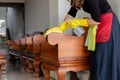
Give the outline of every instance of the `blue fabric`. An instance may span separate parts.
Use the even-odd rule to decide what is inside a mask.
[[[90,70],[91,80],[120,80],[120,25],[116,16],[114,14],[112,26],[111,37],[109,41],[104,43],[96,43],[96,51],[92,52],[91,50],[90,54],[90,64],[91,68]]]

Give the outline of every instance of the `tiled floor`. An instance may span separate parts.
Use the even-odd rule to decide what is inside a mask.
[[[18,65],[15,67],[7,60],[7,64],[6,64],[6,74],[3,75],[3,74],[0,74],[0,80],[44,80],[44,78],[43,77],[37,77],[37,78],[34,78],[31,73],[26,72],[26,71],[21,69],[21,67],[20,67],[20,63],[15,64]],[[79,77],[80,80],[88,80],[88,76],[90,75],[88,73],[78,73],[78,75],[77,76]],[[71,80],[69,78],[66,78],[66,80]],[[55,75],[51,76],[55,78]],[[6,56],[7,58],[9,58],[9,56]],[[55,79],[52,79],[52,78],[50,80],[55,80]],[[69,76],[66,76],[69,77]],[[57,80],[57,79],[56,80]]]
[[[11,62],[7,61],[6,68],[6,74],[0,74],[0,80],[44,80],[43,77],[40,77],[36,78],[32,77],[32,74],[28,73],[24,70],[21,70],[19,63],[18,63],[16,67],[14,67],[9,63]]]
[[[20,63],[17,63],[15,68],[9,61],[9,55],[8,54],[5,56],[7,60],[6,67],[6,74],[1,74],[0,72],[0,80],[45,80],[43,79],[45,78],[41,77],[34,78],[31,73],[27,73],[25,70],[21,70]],[[0,43],[0,52],[4,52],[4,51],[8,52],[7,45],[1,45]],[[51,78],[51,80],[52,80],[52,79]]]
[[[21,70],[20,64],[18,62],[17,64],[16,67],[15,67],[9,62],[9,55],[8,54],[5,56],[7,58],[7,64],[6,64],[6,74],[2,74],[0,73],[0,80],[44,80],[43,77],[38,77],[38,78],[35,78],[32,76],[32,74],[26,72],[25,70]],[[8,46],[6,45],[7,44],[2,41],[2,42],[0,42],[0,52],[3,52],[5,51],[8,52]],[[4,43],[4,44],[3,43]]]

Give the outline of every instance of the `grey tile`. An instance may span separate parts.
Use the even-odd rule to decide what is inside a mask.
[[[21,68],[17,66],[20,66],[18,65],[15,67],[14,67],[10,64],[11,63],[7,61],[6,68],[6,74],[0,74],[0,80],[44,80],[43,77],[40,77],[34,78],[31,73],[27,73],[25,70],[21,70]]]

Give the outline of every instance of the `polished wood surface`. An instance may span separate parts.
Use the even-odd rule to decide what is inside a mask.
[[[15,39],[17,40],[8,40],[8,45],[10,58],[9,60],[15,67],[16,63],[16,60],[17,62],[16,57],[19,57],[20,59],[21,53],[21,49],[22,51],[21,47],[21,43],[19,39]]]
[[[71,71],[76,72],[81,71],[88,70],[90,66],[89,65],[89,53],[86,47],[84,47],[84,45],[87,33],[87,27],[86,29],[86,33],[79,37],[78,37],[74,35],[70,35],[59,33],[53,33],[49,34],[46,38],[44,35],[39,34],[33,35],[35,36],[30,36],[15,40],[9,41],[8,42],[9,48],[14,54],[14,50],[15,50],[21,53],[20,55],[20,59],[23,67],[25,66],[29,72],[33,72],[33,76],[38,77],[40,72],[40,67],[39,69],[40,65],[44,74],[45,80],[49,80],[50,78],[50,70],[54,70],[55,71],[57,75],[59,80],[65,80],[65,76],[67,72]],[[72,79],[74,79],[73,77]]]
[[[14,57],[16,56],[16,51],[20,53],[19,57],[20,57],[21,64],[23,69],[30,73],[32,72],[34,77],[39,77],[40,73],[40,68],[39,68],[41,60],[40,59],[40,49],[41,51],[40,46],[40,42],[39,44],[36,36],[37,35],[33,36],[30,36],[22,38],[18,40],[19,39],[13,40],[8,40],[9,51],[11,59],[14,59],[12,60],[15,65],[15,61]]]
[[[4,74],[6,73],[6,67],[5,69],[6,61],[6,60],[4,56],[6,55],[6,52],[0,52],[0,63],[1,73]]]
[[[67,35],[60,33],[51,33],[46,37],[47,38],[43,37],[41,45],[41,54],[40,56],[42,60],[43,58],[43,61],[42,66],[41,66],[45,76],[45,80],[49,80],[50,76],[50,70],[54,70],[56,73],[58,77],[58,80],[65,80],[65,76],[67,72],[71,71],[76,72],[81,71],[88,70],[90,66],[89,65],[89,52],[88,52],[86,47],[84,47],[84,45],[86,37],[87,31],[85,34],[80,37],[73,36],[71,35]]]

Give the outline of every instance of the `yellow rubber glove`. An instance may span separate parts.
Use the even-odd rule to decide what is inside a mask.
[[[45,32],[45,36],[46,36],[52,32],[57,32],[61,33],[67,29],[68,29],[68,25],[65,21],[63,22],[62,22],[60,26],[56,27],[53,27],[49,29]]]
[[[65,22],[62,22],[60,26],[59,26],[61,31],[64,31],[68,29],[69,28],[68,24],[64,21]]]
[[[61,27],[53,27],[49,29],[45,32],[44,36],[46,36],[51,33],[54,32],[62,33],[63,31],[59,28]]]
[[[75,19],[71,20],[68,24],[68,26],[72,27],[73,29],[79,26],[81,26],[88,27],[88,23],[87,19]]]

